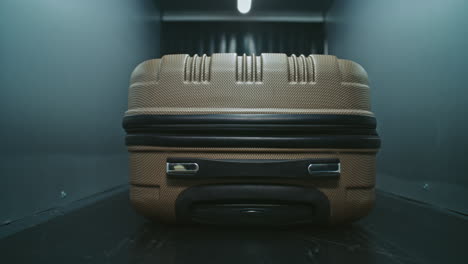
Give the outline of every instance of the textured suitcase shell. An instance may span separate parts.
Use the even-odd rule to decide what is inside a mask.
[[[235,54],[214,54],[210,56],[167,55],[162,58],[146,61],[137,66],[131,77],[129,92],[128,110],[124,117],[144,115],[193,115],[216,114],[302,114],[348,115],[374,117],[370,109],[370,98],[367,74],[361,66],[351,61],[338,59],[334,56],[322,55],[298,56],[287,56],[283,54],[263,54],[259,56],[239,56]],[[379,147],[365,148],[313,148],[203,147],[129,145],[130,159],[130,198],[136,210],[151,218],[172,222],[176,220],[175,202],[180,193],[191,186],[209,184],[242,183],[289,184],[317,188],[327,196],[330,204],[329,223],[349,222],[365,216],[373,206],[375,178],[375,156]],[[341,178],[335,183],[330,182],[275,179],[255,180],[244,179],[230,180],[221,180],[209,179],[193,181],[172,182],[166,178],[166,159],[184,157],[219,159],[269,159],[338,158],[341,162]]]

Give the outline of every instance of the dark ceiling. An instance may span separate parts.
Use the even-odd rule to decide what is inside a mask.
[[[251,12],[275,12],[279,11],[294,12],[325,12],[330,7],[332,0],[252,0],[252,7]],[[237,10],[237,0],[158,0],[154,1],[159,2],[163,11],[230,11]]]

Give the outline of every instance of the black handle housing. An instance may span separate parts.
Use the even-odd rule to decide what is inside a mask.
[[[337,179],[340,175],[340,163],[339,159],[309,159],[287,160],[259,160],[255,159],[249,160],[217,160],[194,158],[167,158],[167,177],[170,179],[196,179],[219,178],[278,178],[301,179],[314,179],[318,178],[327,179]]]

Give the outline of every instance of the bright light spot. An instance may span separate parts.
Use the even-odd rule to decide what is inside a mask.
[[[245,14],[249,12],[251,8],[251,4],[252,0],[237,0],[237,7],[239,12],[243,14]]]

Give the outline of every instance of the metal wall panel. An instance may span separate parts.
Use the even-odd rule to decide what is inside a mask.
[[[0,76],[1,84],[0,107],[0,137],[2,141],[0,152],[0,224],[5,224],[127,183],[128,176],[127,155],[121,121],[126,108],[129,76],[134,67],[143,60],[159,56],[159,21],[146,19],[156,11],[148,8],[154,3],[143,4],[145,1],[106,0],[62,1],[51,0],[29,1],[0,0]]]
[[[468,174],[465,166],[468,162],[468,139],[465,134],[468,129],[467,115],[468,90],[466,84],[466,74],[468,67],[468,17],[466,13],[468,2],[459,0],[442,1],[438,0],[418,1],[394,0],[337,0],[326,18],[328,33],[329,53],[358,62],[368,71],[371,84],[372,104],[378,120],[378,129],[382,139],[382,148],[378,158],[378,172],[377,183],[379,188],[389,192],[468,214]]]

